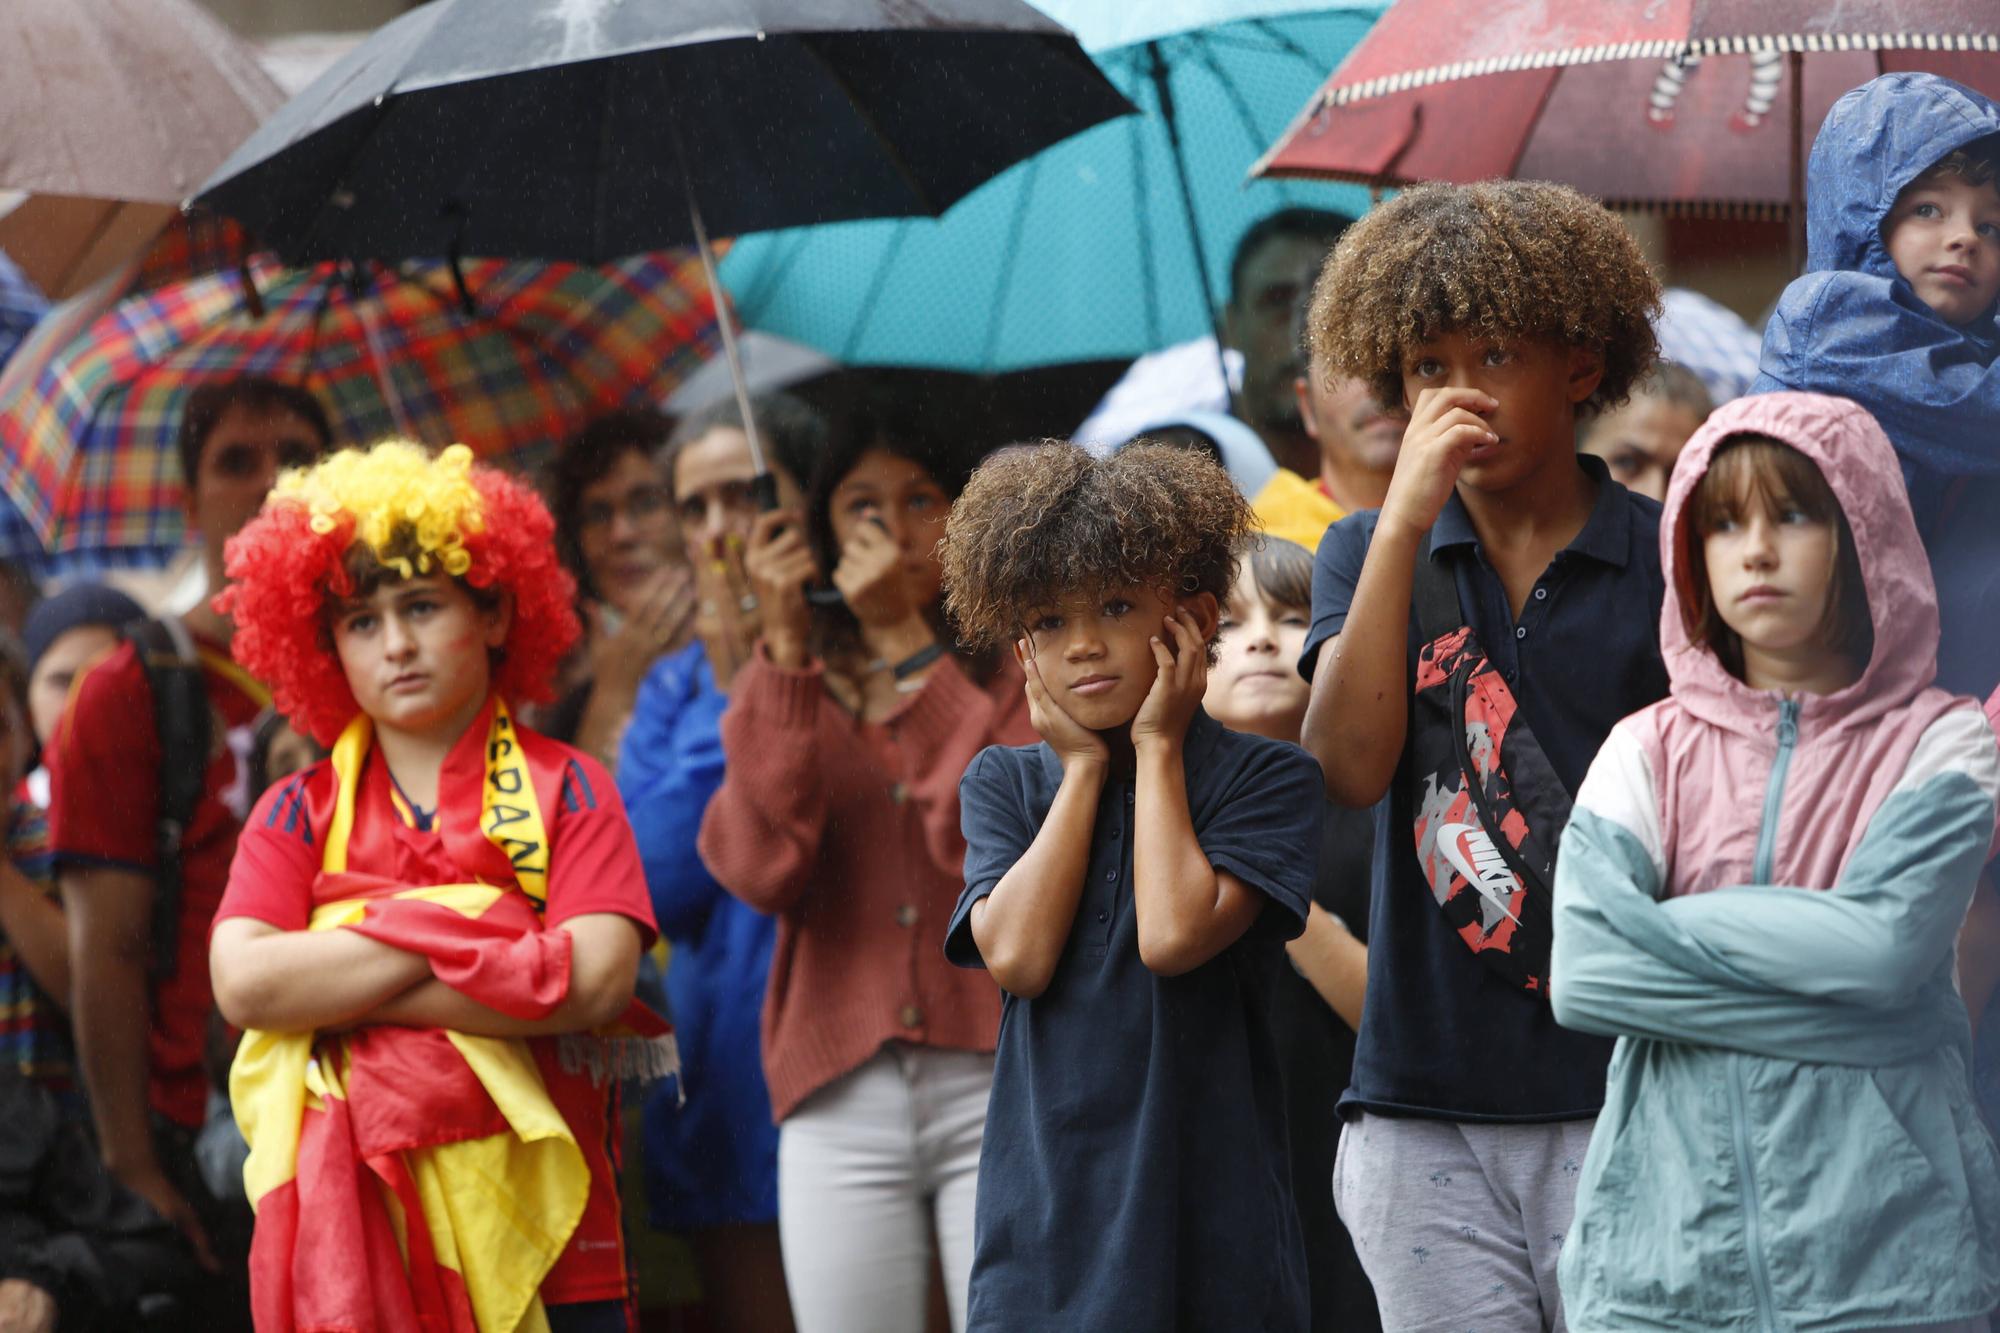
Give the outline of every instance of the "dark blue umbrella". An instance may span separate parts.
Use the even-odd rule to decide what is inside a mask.
[[[382,27],[279,111],[218,170],[197,200],[236,218],[288,261],[482,256],[603,262],[633,253],[695,242],[708,260],[707,232],[725,235],[842,219],[939,213],[996,172],[1064,137],[1132,109],[1066,31],[1021,0],[436,0]],[[724,341],[746,420],[751,416],[727,320]]]
[[[999,170],[1063,137],[1131,109],[1064,29],[1020,0],[534,0],[435,0],[385,25],[277,112],[218,169],[196,199],[237,219],[289,262],[361,257],[389,261],[450,255],[602,262],[693,242],[684,186],[690,183],[713,235],[852,218],[938,213]]]

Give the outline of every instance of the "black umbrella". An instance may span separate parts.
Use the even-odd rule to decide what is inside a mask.
[[[936,215],[998,171],[1073,133],[1133,109],[1065,30],[1020,0],[436,0],[384,26],[274,115],[220,167],[195,200],[234,217],[288,261],[478,256],[602,262],[636,252],[695,242],[712,268],[705,229],[721,235],[867,217]],[[736,371],[733,335],[724,344]]]

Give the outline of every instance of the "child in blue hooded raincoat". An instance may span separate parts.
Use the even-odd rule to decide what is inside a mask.
[[[2000,280],[2000,229],[1988,230],[1985,217],[1966,218],[1964,253],[1897,257],[1891,250],[1899,227],[1922,228],[1929,220],[1903,222],[1928,184],[1962,180],[2000,211],[2000,181],[1991,173],[2000,153],[1982,141],[2000,133],[2000,106],[1972,90],[1935,74],[1897,73],[1877,78],[1839,98],[1816,136],[1807,170],[1807,271],[1786,288],[1766,329],[1754,393],[1793,390],[1846,396],[1870,410],[1896,448],[1937,585],[1942,627],[1938,684],[1983,698],[2000,682],[2000,526],[1982,520],[2000,497],[2000,331],[1995,328],[1993,295]],[[1947,258],[1968,271],[1966,284],[1934,272]],[[1984,296],[1976,309],[1955,308],[1974,292]],[[1954,171],[1937,171],[1955,153]]]

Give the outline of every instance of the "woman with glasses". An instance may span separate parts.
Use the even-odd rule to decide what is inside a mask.
[[[587,637],[570,685],[557,705],[537,720],[539,731],[588,751],[616,774],[619,744],[644,678],[656,660],[690,641],[696,600],[670,493],[658,456],[669,435],[669,423],[660,413],[644,409],[614,412],[594,419],[563,448],[553,465],[550,488],[559,551],[579,585]]]

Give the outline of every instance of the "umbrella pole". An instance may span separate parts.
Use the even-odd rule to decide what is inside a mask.
[[[725,292],[720,281],[712,249],[691,180],[684,151],[680,161],[690,220],[707,283],[714,306],[735,395],[750,453],[754,472],[752,486],[759,510],[777,509],[776,481],[769,470],[755,422],[746,378]]]
[[[1190,244],[1195,261],[1197,285],[1214,339],[1225,390],[1228,386],[1228,367],[1224,354],[1221,324],[1209,283],[1207,258],[1185,163],[1168,69],[1156,41],[1146,43],[1149,77],[1154,87],[1168,141],[1182,209],[1187,222]]]
[[[1793,50],[1788,55],[1789,110],[1790,114],[1789,175],[1790,207],[1788,234],[1791,264],[1794,277],[1802,273],[1805,261],[1804,158],[1802,114],[1803,68],[1803,53]]]

